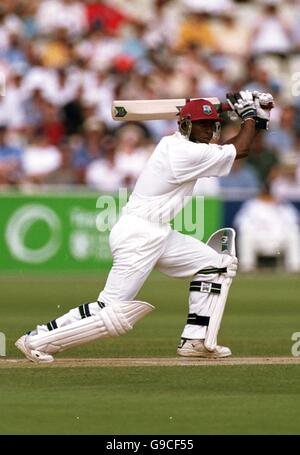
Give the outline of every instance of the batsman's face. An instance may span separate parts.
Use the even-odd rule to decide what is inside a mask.
[[[193,142],[200,143],[204,143],[208,144],[211,140],[213,136],[215,129],[215,121],[211,120],[198,120],[200,121],[196,121],[192,122],[192,128],[189,140]]]

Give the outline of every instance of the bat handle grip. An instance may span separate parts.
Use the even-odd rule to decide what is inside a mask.
[[[217,110],[220,112],[232,111],[232,109],[229,104],[225,102],[221,102],[218,106]],[[270,103],[266,106],[263,107],[266,109],[271,109],[275,106],[274,105],[273,103]]]
[[[232,111],[232,109],[228,103],[224,102],[223,102],[220,104],[219,111],[220,112]]]

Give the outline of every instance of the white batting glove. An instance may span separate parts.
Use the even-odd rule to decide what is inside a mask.
[[[274,99],[271,93],[264,93],[257,91],[253,91],[252,93],[253,97],[255,100],[258,99],[261,107],[264,108],[272,109],[274,107],[275,103],[274,104]]]
[[[251,118],[255,119],[257,115],[256,109],[252,92],[247,90],[245,91],[241,91],[237,93],[229,93],[226,95],[228,103],[233,110],[244,120]]]
[[[233,278],[236,276],[238,267],[238,258],[235,256],[233,256],[232,255],[230,264],[227,266],[227,270],[224,274],[224,276],[229,278]]]
[[[273,96],[269,93],[262,93],[254,90],[253,94],[255,107],[256,107],[257,114],[256,123],[256,128],[261,129],[268,129],[270,117],[270,112],[271,110],[274,106],[274,100]]]

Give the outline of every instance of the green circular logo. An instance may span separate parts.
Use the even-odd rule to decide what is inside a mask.
[[[24,262],[35,264],[46,262],[56,254],[61,244],[61,223],[57,215],[52,209],[40,204],[27,204],[14,212],[7,225],[6,232],[6,241],[12,255],[16,258]],[[34,247],[26,241],[26,236],[29,231],[34,232],[37,236],[36,227],[43,223],[43,228],[47,228],[48,234],[46,238],[43,231],[41,239],[38,239],[38,247]]]

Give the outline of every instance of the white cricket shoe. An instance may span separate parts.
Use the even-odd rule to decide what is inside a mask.
[[[230,356],[232,354],[230,349],[227,347],[217,345],[213,352],[206,349],[204,345],[204,340],[199,339],[195,340],[191,339],[182,339],[177,349],[177,353],[181,356],[190,357],[215,358],[221,358]]]
[[[30,336],[29,335],[25,335],[21,337],[16,341],[15,345],[29,360],[35,363],[50,363],[54,361],[54,357],[49,354],[36,350],[32,350],[29,346],[29,340]]]

